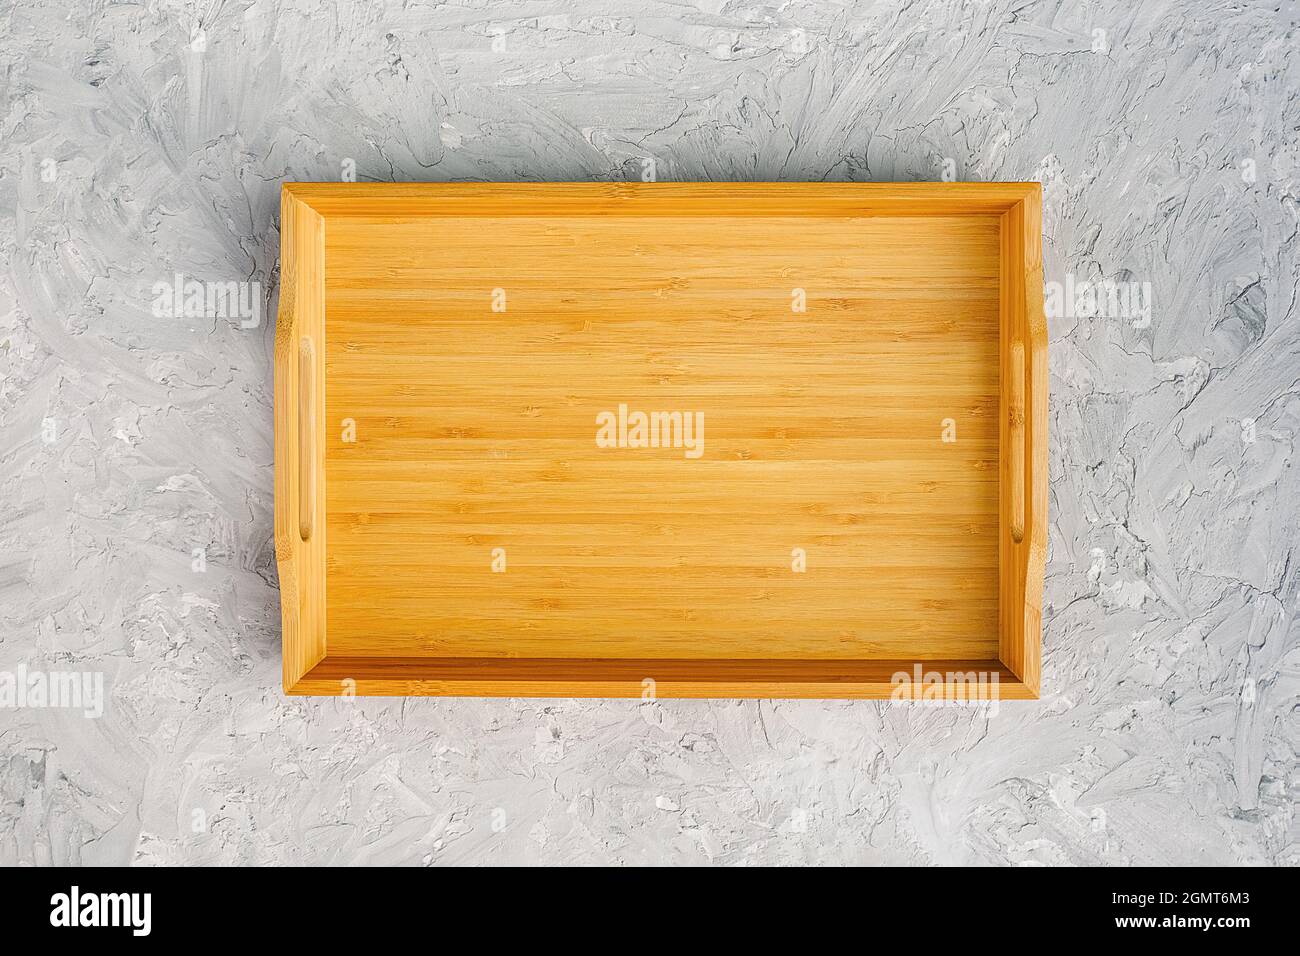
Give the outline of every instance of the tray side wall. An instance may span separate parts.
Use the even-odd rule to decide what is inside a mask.
[[[357,695],[402,695],[626,698],[882,699],[956,702],[1031,699],[1034,695],[1012,672],[996,660],[944,660],[920,662],[905,660],[845,661],[782,660],[485,659],[481,658],[351,658],[334,656],[323,660],[289,691],[294,694],[338,696],[342,687]]]
[[[713,216],[725,207],[729,216],[767,216],[824,217],[1001,215],[1038,187],[1037,183],[847,183],[679,182],[415,183],[286,183],[283,188],[326,218],[406,219],[430,216],[478,217],[635,216]]]
[[[325,657],[325,535],[323,414],[324,404],[324,218],[285,189],[282,194],[280,298],[275,340],[275,544],[281,596],[283,647],[283,684],[287,691]],[[314,470],[316,478],[312,535],[304,542],[300,530],[300,501],[303,475],[300,461],[299,408],[303,397],[300,379],[300,344],[305,336],[312,339],[312,384],[317,410]]]
[[[1000,660],[1038,697],[1041,672],[1041,611],[1047,547],[1048,427],[1047,388],[1048,363],[1041,255],[1041,188],[1035,184],[1027,190],[1023,199],[1002,215],[1002,263],[1001,516],[999,538],[1001,574],[1000,613]],[[1025,449],[1023,459],[1023,538],[1018,543],[1012,538],[1013,483],[1011,445],[1013,420],[1022,416],[1008,404],[1016,344],[1023,349],[1024,402],[1023,421]]]

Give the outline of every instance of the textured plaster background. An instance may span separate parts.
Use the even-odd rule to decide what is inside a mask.
[[[1296,864],[1297,592],[1300,587],[1300,308],[1297,303],[1300,160],[1300,17],[1294,4],[1184,0],[1145,2],[561,2],[2,2],[0,21],[0,668],[102,670],[109,695],[102,720],[61,709],[0,709],[0,863],[791,863]],[[1051,554],[1046,583],[1044,698],[987,712],[868,703],[285,699],[280,690],[279,612],[272,538],[272,353],[281,181],[339,179],[349,158],[361,180],[637,179],[650,156],[660,180],[890,180],[958,179],[1043,181],[1047,277],[1150,282],[1153,318],[1055,316],[1051,323]],[[154,317],[151,286],[175,275],[262,283],[262,324]],[[193,571],[193,548],[206,548],[206,572]]]

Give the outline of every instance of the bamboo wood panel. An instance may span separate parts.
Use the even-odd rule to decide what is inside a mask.
[[[1028,218],[1020,213],[1018,247],[1008,238],[1009,218],[1036,188],[680,185],[609,190],[608,185],[354,187],[323,185],[286,186],[286,208],[302,206],[322,224],[322,249],[285,236],[286,256],[319,255],[319,285],[281,310],[281,333],[290,342],[318,323],[307,353],[317,369],[301,437],[287,421],[294,388],[277,389],[277,504],[317,511],[309,542],[276,525],[283,580],[311,583],[313,646],[292,652],[286,609],[286,687],[300,693],[328,693],[344,667],[363,693],[641,693],[637,671],[660,669],[669,694],[779,696],[783,673],[794,696],[889,696],[881,669],[917,662],[1005,662],[1004,692],[1033,664],[1031,695],[1037,691],[1037,654],[1008,647],[1039,640],[1026,595],[1041,501],[1030,494],[1027,540],[1010,542],[1012,485],[1005,367],[1014,342],[1029,353],[1029,439],[1045,440],[1045,328],[1040,355],[1013,300],[1027,297],[1025,262],[1008,278],[1009,256],[1024,256]],[[597,416],[621,410],[703,416],[698,457],[683,447],[600,447]],[[1034,444],[1020,466],[1033,492],[1046,470]],[[298,448],[320,471],[300,477],[287,460]],[[294,376],[279,352],[276,375]]]

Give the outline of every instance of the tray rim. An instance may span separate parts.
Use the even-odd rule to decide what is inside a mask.
[[[983,183],[287,183],[282,185],[280,295],[274,347],[275,403],[275,545],[281,592],[284,693],[294,695],[585,697],[641,697],[686,698],[781,698],[1038,699],[1041,679],[1041,613],[1047,549],[1048,405],[1048,340],[1042,291],[1041,186],[1035,182]],[[1001,230],[999,525],[999,660],[694,660],[329,657],[325,637],[325,495],[314,485],[303,488],[298,463],[301,402],[323,396],[325,229],[332,218],[422,218],[430,216],[627,215],[718,215],[707,205],[729,200],[726,215],[862,217],[997,215]],[[1021,497],[1013,501],[1009,448],[1012,435],[1023,436]],[[939,685],[898,684],[890,678],[916,665],[944,677]],[[323,420],[303,433],[322,432],[309,450],[318,484],[324,477]],[[974,671],[998,676],[993,690],[970,687],[959,678]],[[1023,408],[1010,405],[1007,386],[1012,375],[1022,376]],[[1011,513],[1022,514],[1022,538],[1013,539]]]

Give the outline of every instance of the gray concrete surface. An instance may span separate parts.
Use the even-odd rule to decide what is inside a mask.
[[[1300,563],[1300,316],[1297,304],[1300,48],[1296,4],[1179,0],[1148,2],[686,2],[320,3],[310,0],[127,4],[3,0],[0,20],[0,673],[101,675],[102,716],[69,707],[0,706],[0,864],[471,863],[1294,864]],[[1047,577],[1043,700],[989,711],[867,703],[285,699],[280,690],[278,595],[272,538],[272,373],[279,184],[285,180],[638,179],[650,159],[659,180],[1042,180],[1047,278],[1061,290],[1104,281],[1128,297],[1068,297],[1051,317],[1051,554]],[[256,283],[257,315],[172,315],[158,297],[178,273],[183,281]]]

